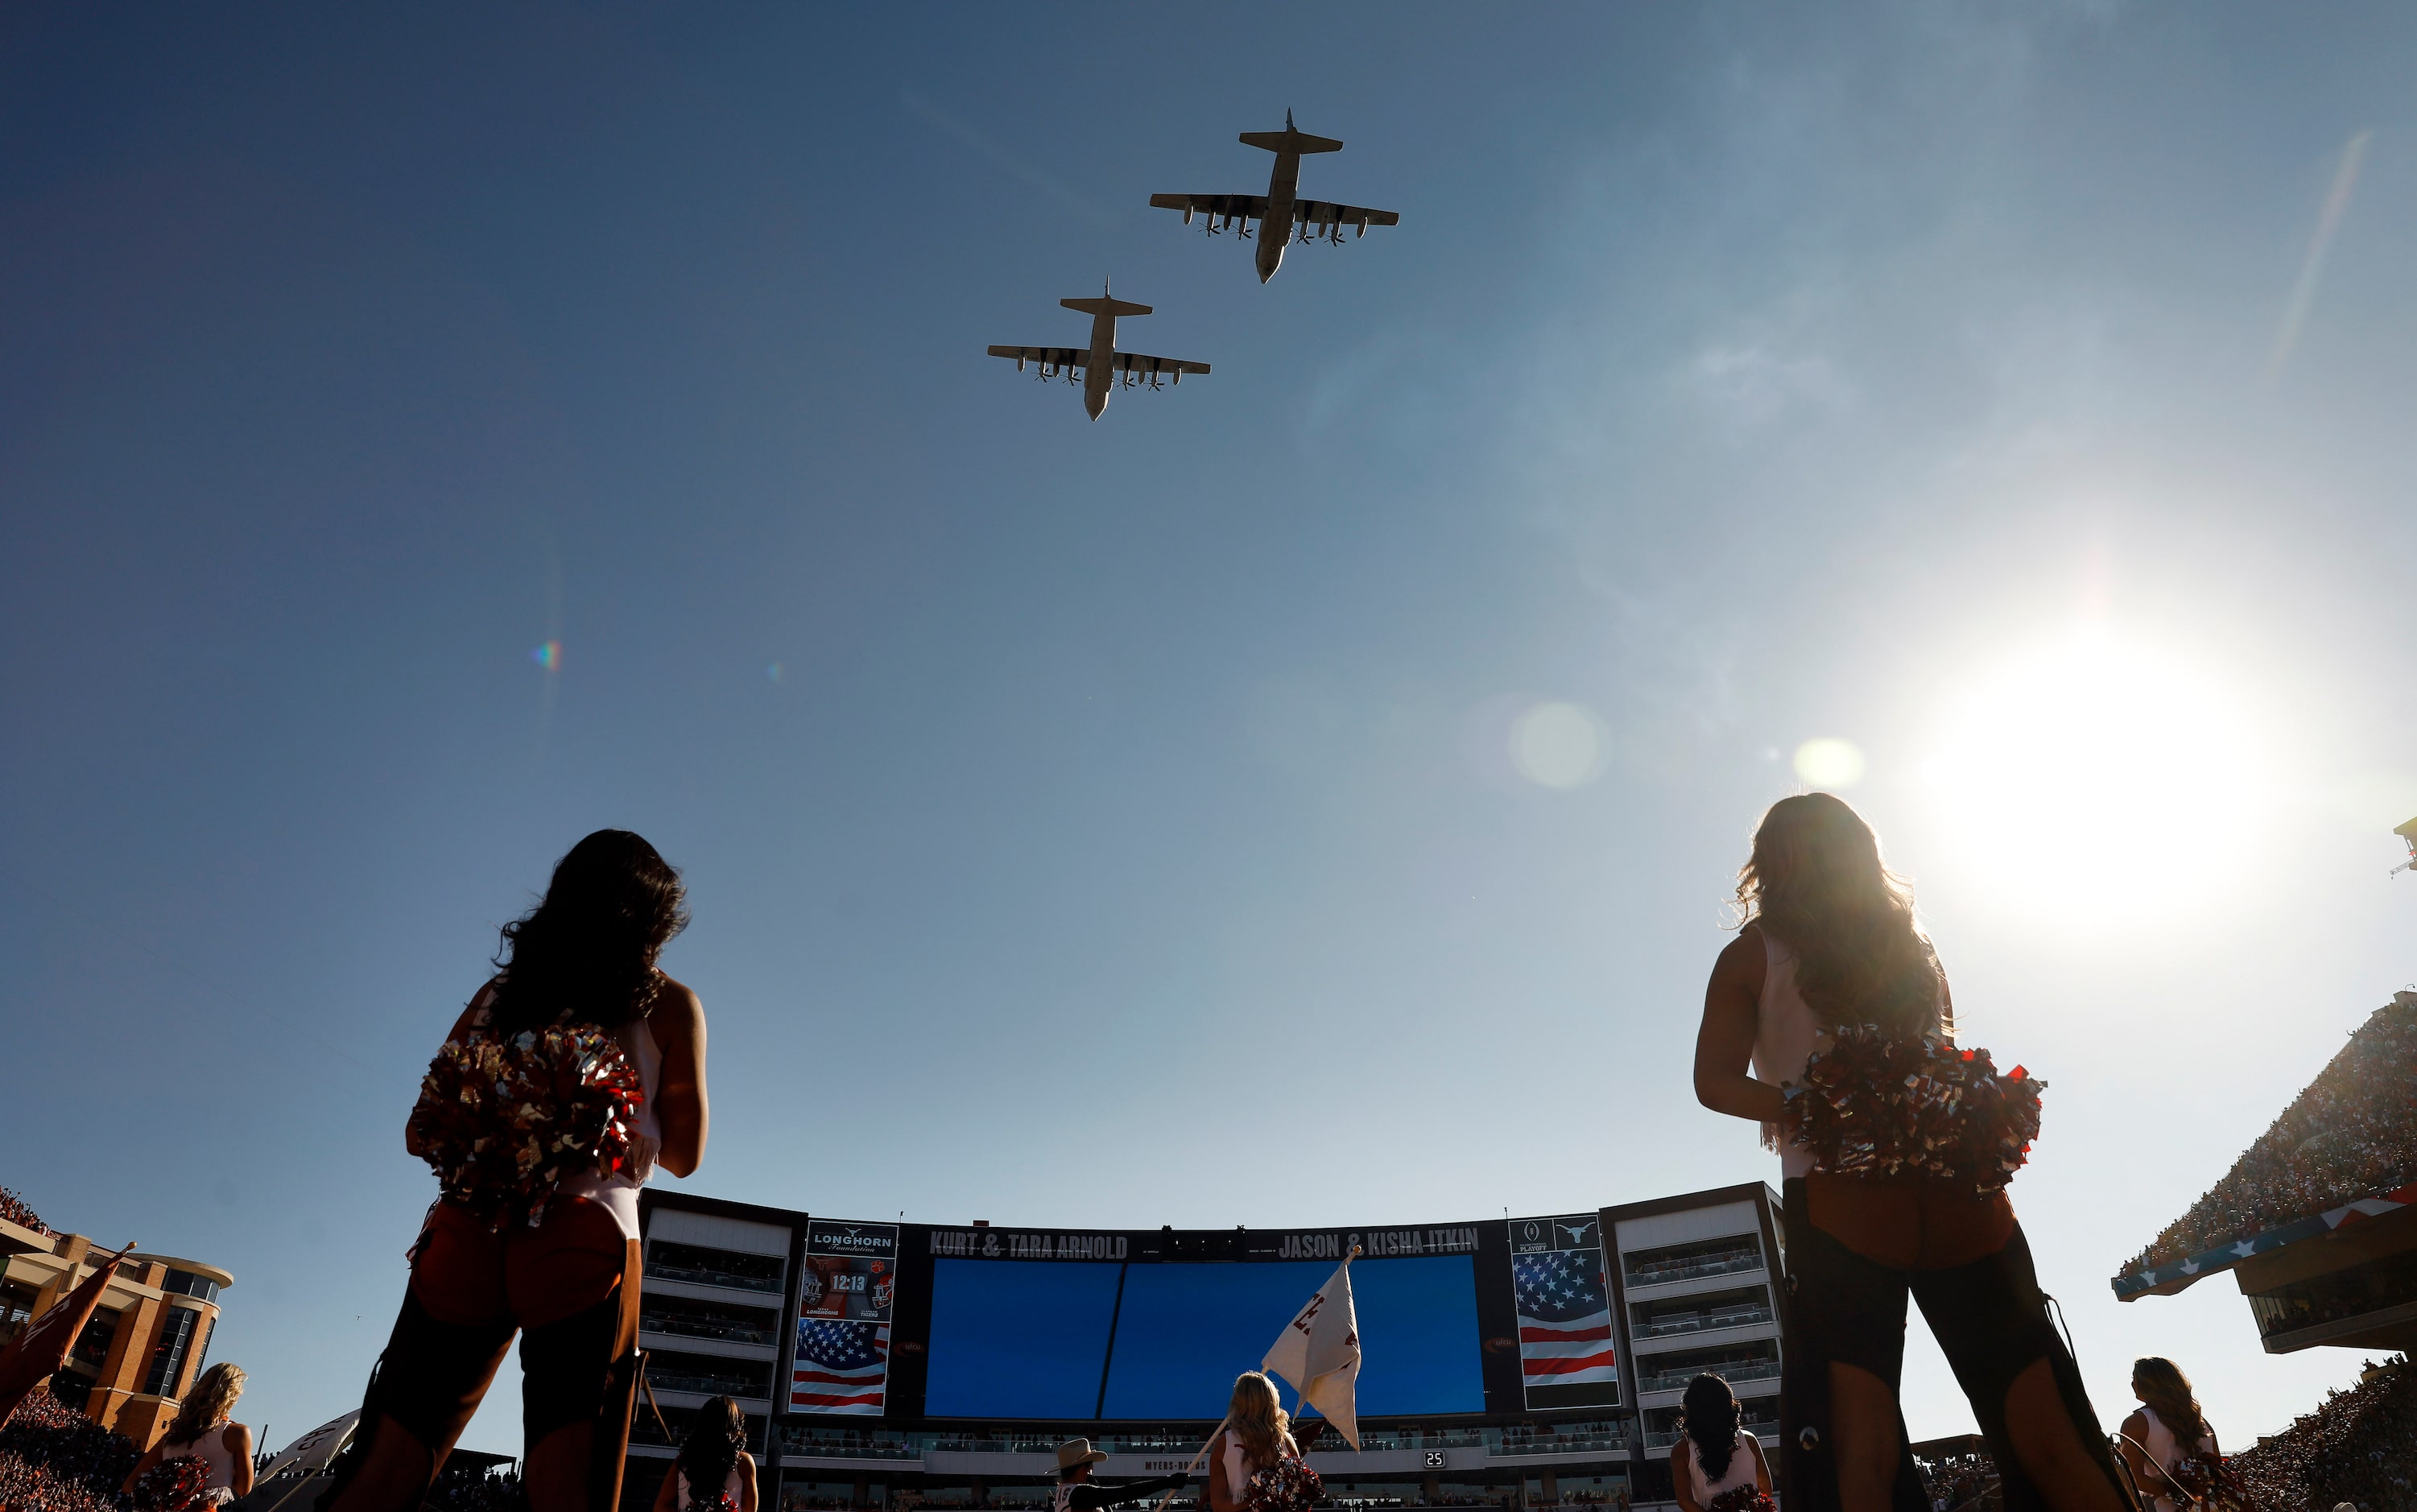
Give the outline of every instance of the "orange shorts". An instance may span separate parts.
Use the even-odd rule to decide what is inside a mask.
[[[414,1263],[410,1290],[436,1321],[456,1324],[516,1323],[524,1327],[540,1326],[576,1314],[606,1299],[622,1278],[631,1247],[608,1209],[586,1199],[559,1199],[549,1207],[542,1228],[532,1229],[518,1220],[493,1233],[464,1208],[449,1202],[438,1204]]]

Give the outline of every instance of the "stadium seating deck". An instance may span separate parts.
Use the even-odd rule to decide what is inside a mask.
[[[2402,991],[2352,1034],[2348,1043],[2216,1185],[2125,1266],[2110,1284],[2121,1299],[2177,1291],[2206,1276],[2343,1226],[2417,1205],[2417,992]]]

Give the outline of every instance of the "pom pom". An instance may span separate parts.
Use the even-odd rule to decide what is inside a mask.
[[[1861,1177],[1911,1176],[1970,1184],[1979,1195],[1999,1191],[2024,1163],[2039,1131],[2041,1081],[2020,1066],[2001,1077],[1986,1049],[1962,1050],[1933,1035],[1911,1040],[1889,1036],[1872,1024],[1834,1030],[1830,1047],[1809,1059],[1802,1082],[1787,1085],[1781,1126],[1790,1140],[1811,1150],[1823,1172]]]
[[[137,1480],[131,1494],[138,1512],[186,1512],[201,1504],[208,1489],[209,1472],[206,1462],[198,1456],[187,1455],[161,1459]]]
[[[1725,1490],[1713,1497],[1705,1508],[1705,1512],[1776,1512],[1771,1496],[1757,1485],[1748,1484]]]
[[[416,1141],[440,1181],[444,1200],[461,1204],[498,1230],[524,1212],[532,1228],[541,1222],[548,1201],[562,1179],[584,1171],[616,1172],[628,1166],[644,1090],[616,1040],[595,1026],[581,1024],[523,1033],[506,1039],[477,1032],[444,1045],[431,1064],[410,1123]]]

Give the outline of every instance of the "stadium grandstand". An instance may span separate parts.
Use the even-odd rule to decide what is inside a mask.
[[[2218,1184],[2136,1256],[2110,1283],[2121,1300],[2175,1293],[2218,1271],[2233,1271],[2269,1353],[2286,1353],[2322,1344],[2373,1350],[2405,1350],[2417,1343],[2417,992],[2401,991],[2351,1034],[2349,1042]]]
[[[2363,1509],[2398,1509],[2417,1505],[2417,1485],[2412,1485],[2412,1469],[2417,1467],[2417,1372],[2409,1368],[2405,1356],[2368,1366],[2354,1388],[2329,1393],[2325,1402],[2278,1434],[2259,1439],[2255,1447],[2232,1455],[2228,1462],[2259,1509],[2333,1508],[2346,1502]]]
[[[643,1198],[645,1254],[639,1337],[663,1421],[642,1406],[632,1434],[622,1506],[649,1506],[691,1414],[718,1393],[741,1402],[768,1508],[1034,1508],[1048,1504],[1056,1443],[1079,1435],[1107,1453],[1102,1481],[1184,1470],[1218,1422],[1236,1374],[1254,1368],[1285,1325],[1357,1245],[1351,1278],[1364,1361],[1358,1383],[1359,1451],[1327,1430],[1309,1453],[1336,1504],[1361,1506],[1622,1506],[1667,1502],[1677,1402],[1688,1377],[1710,1368],[1730,1379],[1753,1429],[1775,1447],[1779,1368],[1777,1198],[1766,1185],[1747,1185],[1579,1213],[1371,1228],[1098,1231],[857,1221],[652,1190]],[[1199,1502],[1199,1480],[1176,1504]]]

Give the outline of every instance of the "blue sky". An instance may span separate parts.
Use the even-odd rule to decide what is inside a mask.
[[[57,1225],[225,1263],[238,1278],[213,1353],[254,1371],[247,1414],[281,1439],[351,1405],[387,1328],[430,1178],[399,1144],[418,1070],[556,854],[600,824],[638,828],[689,874],[697,923],[666,957],[711,1017],[715,1142],[689,1189],[847,1216],[1102,1226],[1415,1222],[1558,1211],[1774,1174],[1749,1130],[1693,1104],[1686,1058],[1733,869],[1808,740],[1919,886],[1970,1035],[2048,1079],[2045,1139],[2014,1192],[2105,1412],[2137,1352],[2181,1359],[2229,1443],[2275,1428],[2357,1368],[2349,1351],[2264,1357],[2228,1281],[2123,1308],[2105,1278],[2225,1169],[2366,1013],[2409,981],[2417,882],[2384,878],[2417,797],[2409,578],[2417,18],[2394,7],[1984,7],[1057,9],[25,10],[0,22],[0,921],[10,956],[7,1181]],[[1269,159],[1234,142],[1291,110],[1347,150],[1307,164],[1304,191],[1403,213],[1345,249],[1300,248],[1263,288],[1241,244],[1184,233],[1150,191],[1260,189]],[[981,349],[1082,338],[1058,301],[1108,277],[1156,310],[1123,342],[1216,368],[1175,393],[1120,395],[1101,423]],[[1924,1435],[1969,1425],[1942,1365],[1916,1347],[1907,1417]],[[464,1442],[518,1444],[509,1380]]]

